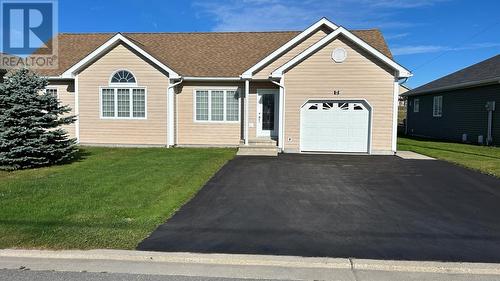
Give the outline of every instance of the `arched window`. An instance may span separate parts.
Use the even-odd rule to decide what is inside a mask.
[[[136,80],[133,74],[130,72],[126,70],[119,70],[114,73],[111,79],[111,83],[122,83],[135,84],[136,82]]]
[[[100,88],[101,100],[100,104],[101,108],[101,118],[122,119],[147,119],[147,91],[146,87],[141,87],[137,85],[136,79],[130,71],[124,70],[118,70],[111,75],[108,86]]]

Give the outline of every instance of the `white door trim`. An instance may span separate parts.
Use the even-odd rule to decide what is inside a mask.
[[[278,116],[279,112],[279,106],[278,102],[279,94],[279,89],[257,89],[256,100],[256,137],[267,137],[269,138],[278,136],[278,128],[277,128],[279,120]],[[258,117],[262,115],[262,104],[259,102],[262,95],[268,94],[272,94],[274,97],[274,130],[262,130],[262,123],[260,117]]]

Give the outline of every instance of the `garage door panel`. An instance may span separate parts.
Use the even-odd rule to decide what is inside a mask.
[[[360,102],[344,102],[340,101],[330,102],[315,102],[307,103],[301,110],[301,150],[306,151],[345,152],[368,152],[369,134],[369,108]]]

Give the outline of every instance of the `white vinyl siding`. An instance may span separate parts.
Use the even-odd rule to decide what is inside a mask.
[[[195,121],[229,122],[238,122],[240,119],[240,101],[238,93],[236,90],[226,90],[218,89],[216,90],[195,90],[195,103],[194,101],[195,109]]]
[[[435,96],[433,99],[433,117],[442,117],[442,103],[443,97],[441,96]]]
[[[105,88],[101,88],[101,118],[131,119],[146,119],[146,89],[142,88],[115,88],[107,87]]]
[[[418,113],[419,111],[419,99],[414,99],[413,110],[413,112]]]

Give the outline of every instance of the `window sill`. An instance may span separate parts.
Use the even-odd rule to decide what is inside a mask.
[[[194,123],[207,124],[238,124],[240,123],[239,119],[238,121],[206,121],[198,120],[194,120]]]
[[[101,120],[147,120],[147,118],[145,117],[141,118],[135,117],[100,117]]]

